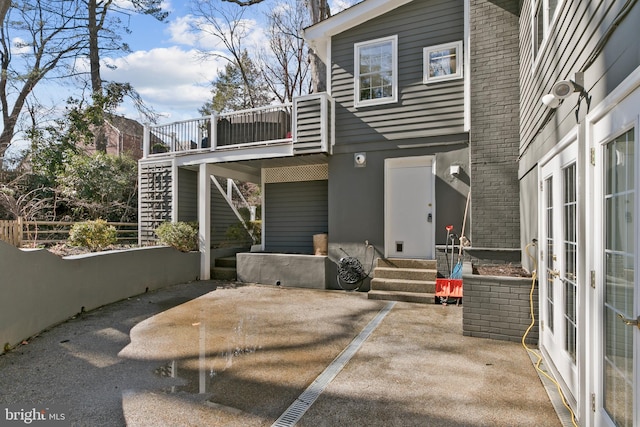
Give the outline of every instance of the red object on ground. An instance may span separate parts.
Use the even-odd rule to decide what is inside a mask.
[[[443,297],[462,298],[463,296],[462,279],[451,279],[448,278],[444,279],[436,279],[436,291],[435,295],[438,297]]]

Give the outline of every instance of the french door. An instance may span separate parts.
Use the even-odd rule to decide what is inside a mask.
[[[635,193],[638,187],[637,119],[626,128],[611,137],[600,140],[598,145],[602,167],[596,193],[597,199],[595,209],[601,220],[600,238],[595,251],[595,268],[599,273],[596,282],[596,327],[597,335],[595,360],[596,372],[594,398],[597,426],[631,427],[640,425],[638,379],[640,375],[638,367],[640,355],[640,330],[638,326],[640,308],[638,282],[635,272],[638,265],[638,230],[637,223],[638,201]],[[603,121],[602,129],[596,126],[596,135],[610,126],[611,121]]]
[[[541,316],[540,343],[549,360],[562,380],[572,398],[571,402],[575,402],[578,391],[578,366],[579,354],[578,338],[580,329],[578,307],[579,293],[585,292],[578,279],[578,184],[577,143],[573,141],[541,166],[540,173],[541,186],[540,245],[541,256],[538,268],[540,280],[540,310]]]

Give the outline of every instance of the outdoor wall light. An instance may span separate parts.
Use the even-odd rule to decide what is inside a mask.
[[[357,167],[365,167],[366,165],[366,153],[355,153],[354,156],[354,166]]]
[[[541,100],[543,104],[544,104],[548,107],[553,109],[557,108],[560,104],[560,99],[557,98],[551,93],[544,95]]]
[[[574,93],[578,92],[580,94],[577,102],[575,114],[576,114],[576,121],[578,121],[579,109],[583,98],[587,104],[587,113],[590,107],[591,97],[585,89],[584,86],[584,76],[582,72],[574,73],[573,79],[562,80],[557,82],[553,85],[550,93],[543,96],[541,102],[548,107],[554,109],[559,106],[561,101],[569,97]]]

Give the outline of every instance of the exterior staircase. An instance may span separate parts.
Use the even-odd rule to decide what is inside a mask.
[[[237,280],[237,266],[235,254],[234,256],[215,258],[214,266],[211,269],[211,279],[220,280],[224,280],[233,281]]]
[[[385,259],[379,258],[373,272],[373,277],[368,295],[368,299],[400,301],[433,304],[435,300],[435,292],[437,272],[436,260],[406,259]]]

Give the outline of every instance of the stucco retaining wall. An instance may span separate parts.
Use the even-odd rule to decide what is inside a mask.
[[[49,327],[65,320],[82,311],[86,311],[151,290],[198,279],[200,253],[182,253],[168,247],[152,247],[121,251],[108,251],[62,258],[46,250],[21,250],[0,241],[0,345],[13,345]]]
[[[330,263],[327,256],[268,253],[238,253],[236,257],[237,261],[237,277],[240,282],[276,285],[287,287],[322,289],[327,289],[327,274]]]

